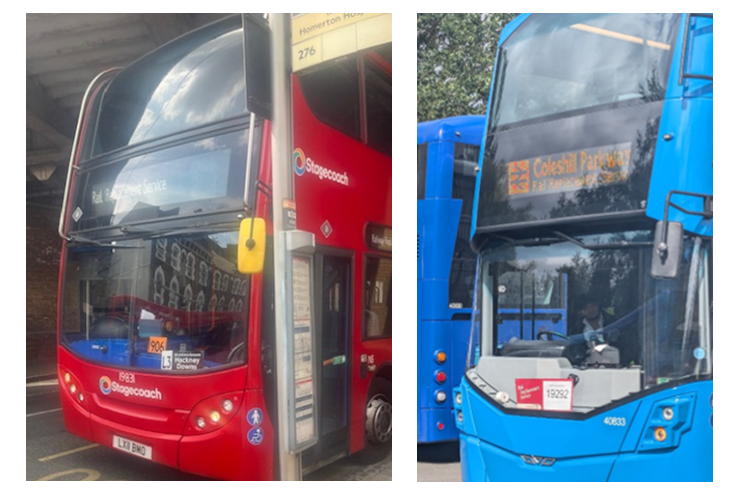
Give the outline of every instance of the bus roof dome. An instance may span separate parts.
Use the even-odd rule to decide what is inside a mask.
[[[144,56],[126,68],[113,79],[103,96],[96,128],[96,142],[94,146],[94,155],[100,154],[218,122],[247,113],[243,67],[243,40],[240,16],[232,16],[180,37]]]

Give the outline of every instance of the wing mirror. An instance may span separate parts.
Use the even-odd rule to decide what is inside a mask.
[[[262,272],[265,258],[266,242],[266,228],[265,219],[255,217],[242,220],[240,228],[238,246],[238,268],[241,273],[246,274],[257,274]]]

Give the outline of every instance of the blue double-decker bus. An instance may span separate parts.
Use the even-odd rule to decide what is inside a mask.
[[[485,116],[460,116],[417,124],[418,173],[418,237],[417,242],[418,280],[418,443],[441,442],[458,439],[458,434],[452,417],[451,390],[459,383],[465,369],[476,264],[476,255],[470,246],[470,228],[480,144],[484,130]]]
[[[468,365],[460,385],[453,390],[454,411],[459,432],[463,480],[470,481],[713,481],[712,359],[713,189],[713,16],[709,14],[524,14],[507,25],[500,37],[483,142],[471,230],[471,244],[478,254]],[[525,321],[536,316],[540,302],[548,313],[562,314],[557,324]],[[525,324],[506,320],[514,312]]]

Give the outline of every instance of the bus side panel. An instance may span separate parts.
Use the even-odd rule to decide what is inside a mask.
[[[311,232],[315,235],[316,245],[347,249],[355,251],[351,329],[352,346],[350,398],[350,434],[349,451],[353,453],[363,449],[365,444],[365,408],[368,389],[376,372],[369,370],[391,364],[391,337],[364,340],[365,328],[363,318],[365,262],[364,252],[371,252],[365,244],[365,228],[368,223],[392,226],[391,197],[391,157],[377,151],[362,142],[318,121],[305,100],[297,76],[293,80],[293,131],[295,152],[298,156],[298,168],[293,171],[298,229]]]
[[[424,220],[418,230],[423,236],[421,241],[423,277],[425,299],[421,318],[449,320],[452,313],[448,308],[448,282],[460,215],[461,200],[423,200],[423,206],[426,212],[432,214],[431,220]]]
[[[421,346],[422,342],[422,320],[421,322],[422,314],[422,281],[418,278],[417,285],[417,314],[418,322],[416,339],[417,347],[417,354],[422,352]],[[418,443],[423,440],[423,433],[421,421],[421,405],[418,396],[417,401],[417,408],[418,420],[417,425]],[[422,360],[421,356],[417,355],[417,368],[418,378],[421,371]],[[418,395],[420,393],[418,385]]]
[[[391,226],[391,158],[376,151],[360,141],[320,122],[312,113],[305,100],[296,76],[293,85],[294,148],[301,164],[306,168],[294,169],[294,191],[297,208],[297,228],[314,233],[316,244],[365,251],[364,227],[369,222]]]
[[[461,200],[445,199],[437,200],[423,200],[422,205],[426,214],[419,222],[418,230],[425,238],[420,242],[423,250],[424,274],[424,279],[448,279],[454,250],[462,204]]]

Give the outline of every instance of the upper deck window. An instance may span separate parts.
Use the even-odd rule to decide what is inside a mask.
[[[306,103],[319,120],[346,134],[356,138],[361,138],[361,132],[358,61],[353,57],[346,60],[324,65],[307,72],[300,74],[299,80],[305,96]]]
[[[369,53],[354,55],[314,67],[298,73],[298,80],[307,105],[317,119],[339,131],[365,143],[374,149],[391,156],[392,132],[392,97],[391,74],[382,68],[390,66],[390,44],[376,49]]]
[[[663,99],[670,58],[674,44],[678,14],[540,14],[529,18],[500,48],[497,66],[490,119],[490,130],[494,131],[503,126],[519,122],[596,106],[634,100],[654,101]]]
[[[213,26],[188,35],[138,60],[115,78],[105,92],[99,109],[93,138],[87,145],[85,157],[92,157],[125,147],[246,114],[242,46],[242,32],[239,28],[239,19],[230,19]]]
[[[365,61],[366,112],[367,120],[367,143],[375,149],[391,157],[392,149],[392,81],[370,61]]]

